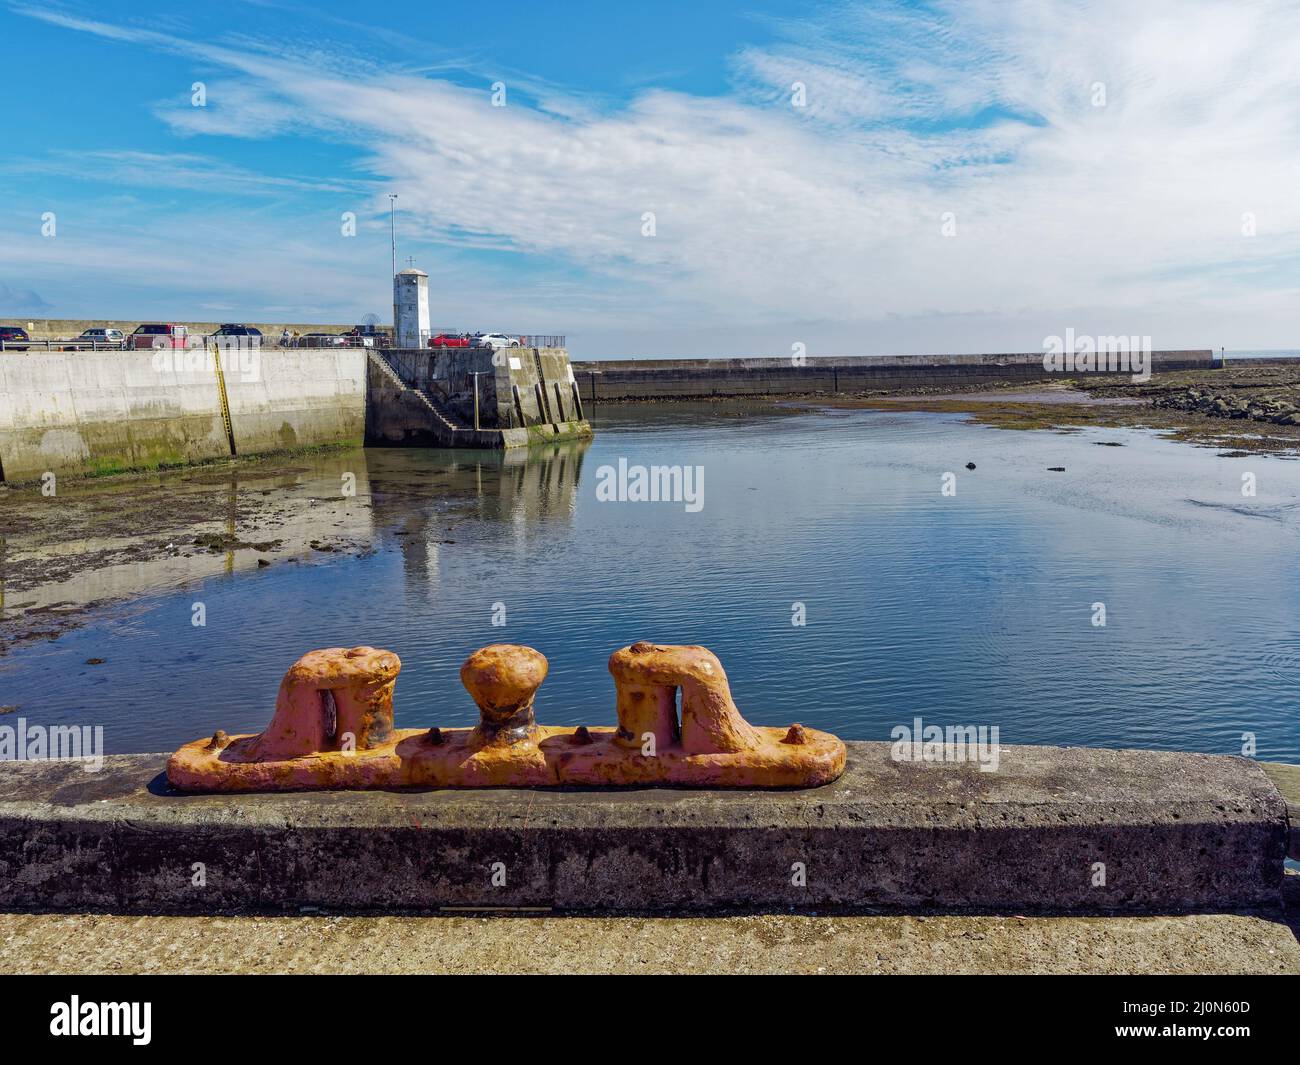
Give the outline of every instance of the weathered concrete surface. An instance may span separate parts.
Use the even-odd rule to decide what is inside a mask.
[[[223,418],[218,377],[203,351],[0,352],[0,479],[13,482],[38,480],[46,473],[95,474],[182,464],[231,456],[231,447]],[[365,425],[366,354],[362,348],[222,352],[223,375],[237,452],[242,455],[336,443],[361,443]]]
[[[435,393],[461,423],[473,424],[474,388],[470,374],[478,373],[480,426],[504,429],[582,420],[581,403],[573,398],[575,379],[566,348],[502,348],[471,347],[428,349],[380,349],[379,353],[410,387]],[[519,404],[515,405],[513,387],[519,388]]]
[[[385,349],[369,353],[365,438],[369,446],[446,447],[493,449],[520,447],[562,440],[590,438],[592,431],[577,394],[566,350],[515,348],[496,351],[478,347],[455,349]],[[474,430],[474,372],[478,382],[479,431]]]
[[[1261,765],[1287,804],[1290,823],[1290,836],[1288,857],[1300,862],[1300,766],[1281,763],[1265,763]]]
[[[1068,375],[1044,371],[1042,352],[970,355],[921,355],[834,357],[809,356],[803,365],[795,365],[791,358],[673,359],[575,362],[572,367],[585,402],[625,399],[659,399],[903,389],[964,386],[995,382],[1057,380]],[[1213,365],[1213,352],[1205,350],[1151,352],[1153,370],[1208,369]]]
[[[235,974],[261,973],[622,974],[630,973],[871,974],[1031,973],[1036,974],[1300,974],[1300,945],[1275,915],[1199,915],[1172,917],[805,916],[784,914],[705,918],[385,916],[214,917],[0,914],[0,974],[168,973]]]
[[[1258,764],[1244,759],[1176,753],[1004,746],[998,772],[982,773],[973,765],[892,761],[887,743],[854,743],[842,778],[820,789],[788,792],[491,790],[179,796],[166,791],[163,755],[113,756],[96,775],[73,763],[0,763],[0,907],[214,912],[223,909],[436,909],[443,906],[552,907],[568,910],[674,910],[890,907],[915,911],[984,909],[1008,912],[1217,912],[1277,904],[1288,829],[1284,802]]]
[[[46,474],[112,472],[120,469],[186,463],[230,454],[214,376],[208,373],[159,374],[151,364],[153,352],[32,353],[0,352],[0,468],[6,481],[34,481]]]
[[[256,374],[225,373],[232,425],[239,455],[246,455],[339,443],[362,443],[365,424],[366,352],[359,348],[272,350],[261,353]]]

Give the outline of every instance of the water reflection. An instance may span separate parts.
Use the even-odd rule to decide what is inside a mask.
[[[377,528],[398,541],[408,582],[436,584],[439,580],[441,548],[458,543],[453,531],[467,520],[509,526],[515,555],[526,555],[534,532],[544,538],[547,526],[571,523],[576,512],[583,458],[592,441],[578,440],[506,451],[431,449],[419,452],[420,464],[412,465],[410,452],[374,451],[370,453],[372,513]]]
[[[318,551],[370,543],[372,535],[366,455],[361,450],[312,456],[308,462],[175,472],[137,481],[60,483],[57,495],[45,498],[37,491],[9,493],[0,516],[0,609],[4,619],[136,596],[221,575],[259,568],[259,563],[309,556]]]
[[[99,568],[164,593],[94,612],[58,640],[22,644],[0,659],[0,705],[17,705],[33,724],[103,724],[109,751],[164,750],[219,728],[244,733],[266,725],[284,669],[308,648],[372,643],[402,657],[396,714],[400,727],[471,724],[478,715],[458,680],[459,665],[475,646],[504,641],[531,644],[549,657],[551,672],[537,699],[539,720],[562,725],[614,723],[609,651],[638,639],[705,644],[724,660],[739,707],[757,725],[801,723],[856,739],[885,739],[899,722],[999,726],[1003,743],[1067,743],[1240,753],[1247,733],[1264,759],[1300,759],[1300,576],[1294,564],[1300,537],[1300,463],[1264,456],[1230,458],[1125,429],[1064,435],[990,430],[947,415],[859,411],[749,415],[718,404],[688,420],[676,408],[610,410],[593,441],[509,454],[391,449],[298,458],[260,470],[229,471],[194,471],[156,492],[87,486],[57,501],[3,499],[0,516],[10,537],[8,600],[68,595],[69,582],[96,579],[55,570],[82,541],[136,538],[161,555],[134,563],[108,552]],[[595,470],[619,461],[707,466],[707,499],[698,514],[672,503],[601,502]],[[231,534],[243,541],[281,538],[286,559],[248,546],[198,550],[196,533]],[[190,535],[181,558],[160,554],[179,529]],[[191,628],[191,605],[206,602],[207,628]],[[1242,472],[1255,474],[1259,495],[1242,498]],[[957,495],[940,491],[946,471],[956,471]],[[341,494],[345,474],[355,473],[357,495]],[[1094,625],[1095,602],[1106,604],[1107,625]]]
[[[585,440],[505,452],[437,450],[414,453],[354,449],[301,456],[250,465],[171,472],[144,479],[61,484],[55,497],[43,497],[38,490],[7,492],[0,514],[0,622],[41,614],[56,617],[77,608],[159,592],[288,561],[314,561],[371,549],[385,532],[400,540],[406,570],[423,578],[437,571],[438,547],[448,539],[443,529],[450,516],[511,524],[519,550],[527,549],[529,524],[573,520],[584,453],[591,443]]]

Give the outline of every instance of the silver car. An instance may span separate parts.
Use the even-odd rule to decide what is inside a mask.
[[[90,328],[83,331],[76,339],[77,344],[88,344],[96,348],[121,349],[127,336],[121,329],[110,328]]]
[[[521,346],[518,338],[499,333],[476,334],[472,341],[475,346],[489,346],[495,349]]]

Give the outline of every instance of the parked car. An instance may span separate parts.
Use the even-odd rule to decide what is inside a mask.
[[[358,326],[342,334],[344,342],[347,346],[362,347],[375,347],[376,334],[372,331]]]
[[[300,347],[320,347],[343,346],[349,342],[344,335],[320,332],[302,334],[296,339],[295,344]]]
[[[455,333],[441,333],[430,338],[427,346],[431,348],[446,347],[468,347],[472,343],[468,335]]]
[[[519,339],[498,333],[487,333],[483,334],[476,334],[472,343],[477,346],[490,346],[494,348],[513,347],[520,347]]]
[[[241,324],[230,323],[219,326],[217,330],[204,339],[220,349],[236,349],[259,348],[263,342],[263,335],[259,329]]]
[[[0,343],[6,348],[14,348],[15,345],[29,343],[32,339],[25,329],[13,326],[0,326]],[[25,346],[16,348],[16,350],[26,350]]]
[[[156,348],[186,348],[188,344],[188,326],[169,323],[147,323],[139,325],[134,332],[126,338],[125,347],[130,350],[136,350]]]
[[[110,328],[89,328],[83,331],[76,339],[77,344],[90,344],[95,347],[116,348],[121,348],[126,340],[126,335],[121,329]]]

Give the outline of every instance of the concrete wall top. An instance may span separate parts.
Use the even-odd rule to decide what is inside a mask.
[[[586,910],[830,907],[983,908],[1012,913],[1230,910],[1278,904],[1288,830],[1287,806],[1261,767],[1248,759],[1170,752],[1003,746],[997,773],[969,764],[896,760],[890,743],[850,743],[846,773],[824,788],[786,791],[636,789],[607,792],[515,789],[184,795],[156,786],[166,755],[113,755],[96,774],[72,762],[0,762],[0,904],[16,908],[293,908],[310,905],[350,909],[528,906]],[[206,859],[210,888],[197,893],[178,858],[199,848]],[[499,858],[508,843],[510,878],[502,888],[491,887],[484,872]],[[806,862],[807,884],[791,884],[791,862]],[[1104,886],[1094,876],[1099,855],[1107,863]]]

